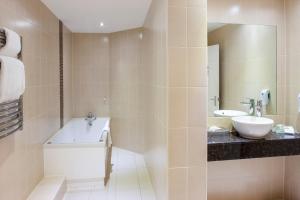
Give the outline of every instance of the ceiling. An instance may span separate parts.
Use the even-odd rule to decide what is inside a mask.
[[[91,33],[108,33],[131,29],[133,28],[142,27],[143,25],[151,3],[151,0],[41,0],[72,32]],[[105,26],[99,26],[102,21]]]
[[[208,23],[207,27],[208,31],[208,33],[209,33],[222,27],[226,25],[227,24],[221,23]]]

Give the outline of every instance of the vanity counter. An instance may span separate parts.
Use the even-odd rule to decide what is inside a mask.
[[[255,140],[247,139],[239,137],[237,133],[224,132],[220,133],[216,133],[208,132],[208,161],[236,160],[239,159],[261,158],[265,157],[286,156],[296,155],[300,155],[300,134],[296,134],[295,136],[285,135],[281,135],[273,133],[268,134],[264,139],[259,140]]]

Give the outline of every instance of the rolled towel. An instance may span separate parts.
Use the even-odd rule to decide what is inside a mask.
[[[24,64],[19,60],[18,59],[4,56],[0,56],[0,103],[1,103],[14,100],[19,99],[22,94],[24,94],[25,88],[25,73]]]
[[[0,49],[0,55],[14,57],[16,58],[20,52],[21,50],[21,37],[15,32],[9,29],[5,28],[3,28],[3,29],[5,33],[6,39],[6,45],[1,48]]]

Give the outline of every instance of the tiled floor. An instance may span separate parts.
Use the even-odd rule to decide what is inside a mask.
[[[110,181],[108,185],[105,189],[92,189],[89,191],[83,191],[69,192],[65,194],[64,200],[155,200],[155,198],[152,186],[150,182],[149,175],[142,155],[116,148],[113,148],[112,162],[113,164],[113,170]]]

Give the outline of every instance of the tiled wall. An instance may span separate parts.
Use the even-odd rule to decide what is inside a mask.
[[[283,199],[284,187],[284,158],[279,159],[277,158],[265,158],[261,159],[256,159],[240,160],[220,162],[208,162],[208,200],[268,200],[266,199],[275,200]]]
[[[26,91],[24,95],[24,130],[7,137],[0,140],[0,200],[21,200],[25,199],[34,187],[40,180],[43,176],[43,164],[42,143],[59,129],[60,124],[59,115],[59,46],[58,20],[40,1],[34,0],[18,1],[20,0],[1,0],[1,9],[0,26],[5,26],[19,33],[23,38],[23,60],[25,65],[26,77]]]
[[[203,200],[207,198],[206,185],[207,147],[207,88],[208,84],[207,75],[207,6],[205,0],[169,0],[168,7],[168,61],[169,65],[168,80],[169,95],[168,116],[168,141],[169,163],[168,169],[169,185],[168,189],[169,195],[169,200]]]
[[[73,33],[73,90],[74,103],[73,106],[73,117],[82,117],[91,111],[102,117],[109,116],[112,118],[111,124],[113,141],[115,146],[142,153],[144,151],[143,116],[143,105],[144,103],[143,92],[145,93],[142,86],[143,80],[141,62],[141,55],[142,29],[135,29],[126,31],[109,34],[97,34]]]
[[[208,182],[209,200],[220,199],[225,199],[237,193],[243,196],[245,199],[252,196],[252,191],[241,188],[241,181],[247,184],[247,188],[255,188],[262,194],[270,194],[271,196],[282,197],[283,195],[283,167],[274,168],[274,163],[278,164],[283,163],[284,158],[276,158],[271,160],[266,159],[258,160],[254,159],[241,161],[229,162],[218,162],[217,164],[209,163],[208,168]],[[284,116],[285,88],[285,60],[286,56],[285,49],[285,37],[284,14],[284,1],[280,0],[234,0],[230,1],[208,0],[208,22],[216,22],[248,24],[276,25],[278,37],[277,40],[278,45],[277,74],[277,84],[278,90],[277,99],[278,103],[277,112],[277,117],[282,123]],[[252,174],[248,172],[247,168],[240,167],[235,173],[235,177],[239,176],[241,177],[240,181],[235,181],[237,178],[227,176],[223,177],[221,173],[225,174],[227,170],[236,168],[238,166],[260,166],[258,170],[260,174],[255,174],[256,169],[252,169]],[[260,187],[261,180],[270,181],[274,179],[278,180],[278,186],[276,186],[276,191],[269,193],[271,185],[269,183],[267,187]],[[235,188],[235,191],[228,189],[226,193],[221,193],[220,185],[228,185],[229,182],[230,187]],[[258,200],[269,199],[264,196],[256,196]],[[277,171],[273,173],[271,178],[269,172],[269,168]],[[244,176],[244,174],[248,174],[250,176]],[[259,175],[260,179],[257,178]]]
[[[104,34],[89,34],[73,33],[73,51],[72,55],[73,61],[73,117],[81,117],[86,116],[88,112],[93,112],[99,117],[105,117],[109,116],[109,39],[108,35]]]
[[[167,194],[167,124],[167,90],[166,86],[167,78],[167,62],[166,58],[167,46],[166,36],[167,30],[167,0],[153,0],[144,25],[144,29],[142,47],[143,89],[143,96],[145,105],[144,107],[143,118],[145,121],[144,125],[145,149],[145,157],[147,165],[156,194],[157,200],[164,200],[168,199]]]
[[[287,45],[287,92],[286,111],[286,122],[291,125],[293,125],[300,132],[300,116],[298,110],[298,106],[297,97],[300,92],[300,78],[299,80],[300,68],[299,66],[300,62],[300,37],[299,39],[300,29],[299,22],[300,16],[300,0],[286,0],[286,23]],[[292,157],[286,157],[286,167],[285,190],[285,200],[295,200],[300,199],[300,190],[299,192],[300,184],[300,172],[299,168],[300,164],[300,156],[296,156]]]
[[[63,26],[63,57],[64,83],[64,123],[67,123],[71,118],[72,120],[72,107],[73,103],[72,92],[72,76],[73,72],[72,59],[72,33],[67,27]]]
[[[111,124],[111,128],[114,145],[123,148],[137,152],[144,153],[144,132],[143,127],[144,119],[143,121],[144,101],[143,94],[146,92],[143,87],[143,72],[141,64],[142,36],[143,29],[135,29],[126,31],[109,34],[110,42],[110,82],[110,115],[112,119]]]
[[[229,24],[211,32],[208,35],[208,46],[218,44],[220,48],[220,109],[239,110],[248,112],[249,106],[242,105],[240,102],[244,101],[248,101],[247,98],[259,99],[260,93],[263,89],[270,89],[271,100],[267,106],[264,114],[276,115],[277,99],[277,69],[276,65],[277,61],[277,39],[276,28],[275,26],[243,25],[231,25]],[[211,100],[209,103],[214,104]],[[252,32],[253,34],[249,37]]]

